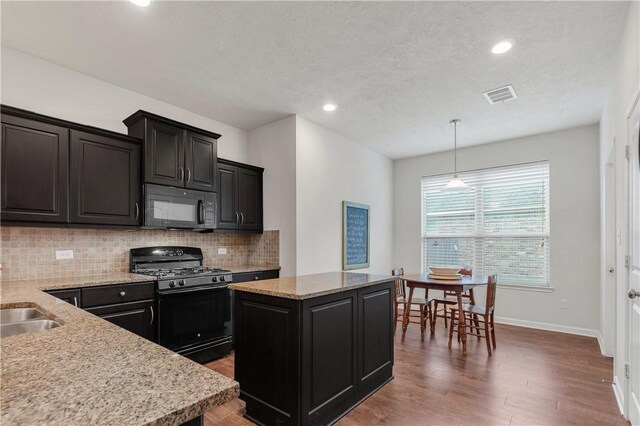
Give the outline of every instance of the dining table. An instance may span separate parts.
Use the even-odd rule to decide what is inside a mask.
[[[471,304],[475,304],[473,289],[479,286],[486,286],[489,281],[489,276],[475,276],[477,275],[463,276],[458,279],[440,279],[432,278],[427,274],[410,274],[399,277],[404,280],[409,290],[409,294],[407,300],[407,306],[411,306],[413,294],[416,288],[421,288],[427,290],[438,290],[455,292],[457,298],[459,323],[458,329],[459,335],[463,348],[463,354],[467,355],[466,340],[467,342],[466,325],[463,308],[462,293],[469,291]],[[409,323],[409,309],[405,309],[404,312],[402,328],[404,337]],[[431,321],[431,333],[434,333],[434,321]],[[448,346],[451,347],[451,341]]]

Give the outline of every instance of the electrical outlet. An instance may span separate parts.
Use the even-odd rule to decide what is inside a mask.
[[[56,260],[73,259],[74,255],[73,250],[57,250],[56,253]]]
[[[227,248],[225,247],[219,247],[218,250],[218,254],[221,255],[226,255],[227,253]]]
[[[560,308],[563,309],[568,309],[569,307],[569,301],[566,299],[560,299]]]

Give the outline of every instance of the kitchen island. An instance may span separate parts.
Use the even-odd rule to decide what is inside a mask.
[[[235,292],[235,378],[240,384],[240,398],[246,402],[246,417],[259,424],[316,425],[332,424],[393,378],[393,307],[395,295],[393,277],[349,272],[327,273],[236,284],[229,286]]]

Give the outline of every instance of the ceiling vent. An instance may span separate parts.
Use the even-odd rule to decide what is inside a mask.
[[[493,89],[483,93],[485,97],[490,104],[496,104],[515,99],[518,97],[515,91],[511,85],[509,85],[499,88]]]

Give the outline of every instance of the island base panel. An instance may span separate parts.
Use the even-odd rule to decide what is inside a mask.
[[[241,388],[240,398],[246,402],[246,417],[255,423],[269,425],[322,425],[334,423],[392,379],[393,357],[393,313],[394,291],[393,282],[389,282],[304,300],[294,300],[241,291],[237,291],[235,296],[236,328],[235,377]]]

